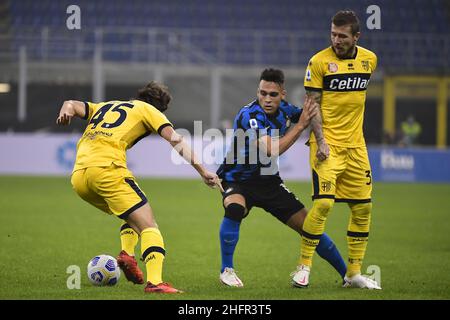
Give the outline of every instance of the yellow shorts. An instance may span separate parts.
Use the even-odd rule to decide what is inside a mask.
[[[113,214],[122,219],[126,219],[130,213],[147,203],[147,199],[144,193],[138,186],[131,172],[126,168],[120,167],[113,164],[109,167],[90,167],[78,170],[73,172],[71,180],[73,188],[81,198],[92,205],[109,214]]]
[[[337,202],[360,203],[371,202],[372,182],[371,169],[366,147],[349,148],[329,145],[330,151],[330,156],[324,161],[319,161],[316,156],[317,148],[317,143],[310,143],[310,162],[312,170],[313,191],[312,189],[313,199],[324,198],[329,198],[333,199]]]

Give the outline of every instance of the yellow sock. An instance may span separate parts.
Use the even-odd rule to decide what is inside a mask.
[[[320,238],[321,235],[317,235],[307,234],[303,230],[301,241],[301,257],[300,255],[299,265],[305,265],[311,267],[312,265],[312,259],[315,249],[318,245],[319,241],[316,237]]]
[[[157,228],[146,228],[141,233],[141,246],[142,258],[146,266],[147,276],[147,281],[151,282],[152,284],[157,285],[162,282],[162,275],[163,261],[165,256],[165,252],[163,240],[162,236],[160,232]]]
[[[135,255],[135,248],[137,244],[139,239],[138,235],[128,224],[124,222],[121,227],[120,231],[121,249],[125,251],[128,255],[133,256]]]
[[[362,204],[354,204],[350,205],[352,212],[347,232],[348,254],[348,259],[347,276],[350,277],[360,273],[367,246],[370,224],[370,220],[372,205],[371,203],[364,203]]]
[[[305,219],[303,225],[301,245],[301,255],[299,263],[311,267],[312,265],[312,258],[315,250],[319,242],[319,239],[323,233],[325,228],[325,222],[328,215],[334,203],[333,199],[322,198],[314,200],[312,208]]]

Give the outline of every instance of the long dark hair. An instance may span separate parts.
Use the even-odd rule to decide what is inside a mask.
[[[150,104],[162,112],[166,111],[170,102],[172,98],[169,92],[168,87],[162,84],[155,81],[152,81],[144,87],[138,90],[136,99],[143,101]]]

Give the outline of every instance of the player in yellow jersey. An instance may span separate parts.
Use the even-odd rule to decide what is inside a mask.
[[[196,159],[195,155],[191,149],[174,130],[171,123],[162,113],[167,109],[171,97],[167,87],[153,81],[138,91],[135,101],[113,101],[97,103],[74,101],[66,101],[61,108],[60,113],[56,121],[58,125],[69,125],[74,115],[87,120],[88,124],[77,146],[77,154],[71,180],[74,189],[82,199],[105,212],[116,216],[124,220],[121,229],[121,240],[122,250],[118,257],[118,263],[128,280],[139,284],[143,284],[143,275],[133,255],[140,235],[142,259],[146,265],[147,281],[145,292],[154,293],[176,293],[181,291],[162,281],[162,269],[165,252],[163,239],[157,225],[151,208],[144,193],[139,187],[131,172],[127,169],[126,150],[149,134],[157,133],[171,144],[174,149],[195,168],[208,186],[220,185],[217,175],[206,170]]]
[[[332,18],[331,31],[331,46],[319,52],[311,58],[307,67],[304,83],[308,95],[314,98],[320,105],[321,112],[311,121],[313,133],[310,138],[310,163],[312,171],[313,191],[312,189],[313,206],[304,222],[302,233],[301,254],[299,265],[292,279],[294,287],[308,287],[313,253],[325,228],[325,222],[335,202],[347,202],[350,208],[351,214],[347,232],[348,252],[348,264],[343,286],[374,289],[382,289],[375,281],[361,275],[361,268],[367,245],[372,207],[371,197],[372,185],[371,170],[363,133],[363,125],[366,91],[371,75],[376,70],[377,58],[375,53],[356,45],[360,35],[358,18],[353,11],[340,11]]]

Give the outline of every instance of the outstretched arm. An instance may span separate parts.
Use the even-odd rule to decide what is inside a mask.
[[[203,180],[205,184],[213,188],[217,185],[221,191],[224,192],[222,186],[218,177],[215,173],[210,172],[203,167],[199,162],[194,152],[188,144],[184,141],[182,136],[176,133],[172,126],[166,126],[161,130],[160,134],[165,140],[169,142],[172,146],[187,162],[191,164],[194,169],[199,173]]]
[[[59,115],[57,119],[56,118],[56,123],[59,125],[70,125],[71,119],[75,116],[77,116],[84,119],[86,111],[84,102],[72,100],[68,100],[64,102],[62,107],[61,107]]]
[[[329,147],[325,140],[323,133],[322,124],[322,118],[320,108],[322,93],[319,91],[306,90],[306,95],[315,101],[318,105],[319,110],[316,115],[312,118],[311,123],[312,130],[316,138],[318,146],[318,150],[316,156],[318,160],[322,161],[328,158],[329,154]]]
[[[271,137],[267,135],[261,138],[259,142],[266,152],[267,156],[278,156],[282,154],[290,148],[300,136],[303,130],[307,128],[311,121],[318,113],[318,106],[313,99],[307,96],[305,102],[302,113],[299,120],[282,138],[274,143],[278,143],[278,148],[271,146],[274,142]]]

